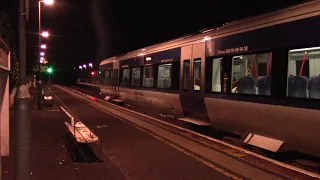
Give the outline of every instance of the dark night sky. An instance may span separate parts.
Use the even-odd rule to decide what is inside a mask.
[[[123,0],[56,0],[54,6],[50,7],[43,7],[42,22],[44,29],[48,29],[53,35],[47,41],[48,48],[46,51],[46,57],[50,63],[54,63],[55,69],[55,80],[60,82],[68,80],[72,81],[73,67],[78,67],[79,64],[93,62],[97,67],[101,60],[109,57],[157,43],[195,32],[204,28],[214,26],[237,19],[275,10],[281,8],[304,1],[291,0],[271,1],[217,1],[213,0],[207,1],[175,1],[173,0],[169,1],[137,0],[133,1]],[[30,21],[28,27],[28,60],[29,64],[38,57],[37,53],[37,36],[32,33],[37,33],[37,0],[30,0]],[[16,0],[0,0],[0,5],[4,4],[7,11],[17,8]]]

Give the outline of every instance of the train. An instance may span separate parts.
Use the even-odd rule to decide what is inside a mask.
[[[179,120],[194,124],[198,126],[210,126],[220,131],[227,132],[240,136],[241,142],[276,153],[282,149],[297,151],[319,157],[320,153],[320,110],[320,1],[312,1],[263,15],[243,19],[226,23],[217,28],[207,28],[196,33],[115,56],[101,61],[99,68],[100,74],[100,92],[115,102],[122,102],[147,111],[172,117],[172,121]]]

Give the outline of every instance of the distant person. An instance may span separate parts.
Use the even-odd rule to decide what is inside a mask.
[[[42,82],[43,81],[39,80],[37,86],[37,99],[38,109],[41,110],[42,108],[42,93],[43,87]]]

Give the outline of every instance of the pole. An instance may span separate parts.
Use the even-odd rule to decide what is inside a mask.
[[[15,140],[16,144],[15,147],[14,176],[14,180],[30,180],[31,171],[30,168],[30,142],[31,138],[30,131],[30,108],[31,98],[26,85],[21,85],[18,90],[15,99],[15,122],[16,126],[15,131]]]
[[[41,1],[38,1],[38,27],[39,35],[38,40],[39,48],[39,52],[38,67],[39,68],[38,75],[38,80],[40,80],[41,62],[40,64],[40,54],[41,50],[40,52],[41,40]]]
[[[15,156],[14,165],[14,180],[30,180],[30,134],[30,106],[31,98],[27,88],[25,84],[26,74],[26,20],[25,4],[25,0],[19,0],[19,15],[18,13],[19,21],[19,51],[18,55],[19,59],[19,87],[16,94],[14,104],[15,102],[15,111],[14,115],[15,125],[15,145],[14,152]]]
[[[26,26],[25,17],[24,0],[20,0],[19,7],[19,27],[20,25],[19,32],[19,84],[20,86],[25,84],[26,70],[26,28],[25,30]]]

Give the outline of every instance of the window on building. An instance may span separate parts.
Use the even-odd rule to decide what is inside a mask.
[[[157,87],[160,88],[171,88],[171,78],[172,64],[170,63],[171,64],[167,64],[159,65],[158,68],[158,74]]]

